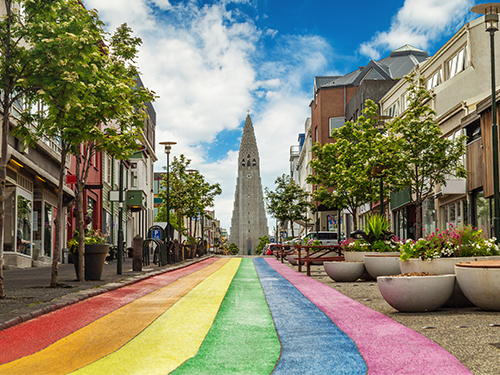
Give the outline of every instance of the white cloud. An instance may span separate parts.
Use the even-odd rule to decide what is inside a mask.
[[[214,162],[208,162],[207,152],[200,142],[213,143],[220,131],[240,129],[250,108],[260,152],[262,185],[274,189],[274,181],[278,175],[289,172],[289,147],[297,143],[298,133],[303,131],[304,120],[310,116],[309,104],[311,93],[302,91],[303,82],[313,85],[313,76],[326,66],[331,50],[325,40],[317,36],[289,36],[259,29],[251,19],[235,10],[227,11],[224,4],[235,1],[222,1],[200,7],[193,1],[172,5],[168,0],[129,0],[125,8],[122,0],[84,0],[86,7],[98,9],[102,20],[109,26],[109,32],[125,21],[143,41],[138,60],[144,84],[161,96],[154,105],[157,113],[156,142],[169,140],[178,142],[172,149],[171,158],[182,153],[192,160],[192,166],[197,169],[212,183],[220,182],[224,193],[216,199],[216,214],[224,228],[230,229],[237,169],[237,151],[224,150],[224,157]],[[262,39],[270,35],[276,45],[270,60],[262,51]],[[157,145],[158,162],[154,170],[160,171],[167,161],[162,148]],[[251,1],[243,0],[239,2],[253,5]],[[270,230],[275,223],[268,222]]]
[[[409,44],[422,49],[427,50],[434,40],[438,38],[441,34],[450,34],[464,23],[470,15],[470,9],[474,2],[473,0],[406,0],[403,6],[393,18],[389,31],[379,32],[368,42],[362,43],[360,47],[360,53],[369,57],[375,60],[380,58],[381,52],[395,49],[405,44]]]

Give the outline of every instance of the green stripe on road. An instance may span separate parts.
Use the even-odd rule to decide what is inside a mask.
[[[281,347],[269,309],[252,259],[244,257],[220,307],[219,312],[210,330],[196,356],[188,360],[172,374],[178,375],[183,374],[195,375],[218,374],[247,374],[251,375],[270,374],[279,358]]]

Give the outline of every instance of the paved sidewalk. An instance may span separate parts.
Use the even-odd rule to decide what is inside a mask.
[[[12,270],[3,270],[6,295],[6,299],[0,299],[0,331],[4,329],[90,297],[133,283],[148,277],[192,264],[210,256],[210,255],[163,267],[159,267],[153,264],[149,266],[144,266],[141,272],[132,272],[132,258],[126,258],[123,263],[122,275],[117,275],[117,261],[106,262],[101,281],[77,282],[73,264],[59,264],[59,282],[61,286],[57,288],[50,288],[51,267],[46,267]]]

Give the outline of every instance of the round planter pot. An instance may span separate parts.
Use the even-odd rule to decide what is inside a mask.
[[[348,262],[363,262],[364,260],[364,256],[367,254],[373,254],[373,252],[361,252],[347,251],[344,253],[345,261]]]
[[[358,280],[363,274],[365,270],[363,262],[355,262],[337,261],[332,262],[325,262],[323,263],[325,271],[329,277],[333,280],[337,282],[352,282]]]
[[[484,310],[495,311],[500,311],[500,260],[489,260],[487,261],[465,262],[455,264],[455,271],[458,284],[465,295],[473,304]]]
[[[96,244],[92,245],[85,245],[85,280],[101,280],[103,270],[105,261],[109,251],[109,244]],[[73,259],[76,273],[78,279],[78,256],[74,256]]]
[[[448,275],[424,276],[410,276],[404,277],[382,276],[377,278],[377,282],[380,292],[387,303],[397,310],[403,312],[419,312],[434,311],[443,306],[453,292],[455,281],[455,274]]]
[[[366,269],[370,275],[374,278],[381,276],[385,276],[396,275],[401,273],[399,266],[399,253],[390,254],[386,253],[380,253],[378,254],[365,255],[365,258],[364,262]]]
[[[455,274],[455,264],[462,262],[470,262],[484,260],[500,260],[500,256],[491,256],[489,257],[463,257],[443,258],[439,258],[430,260],[413,259],[409,259],[405,261],[400,261],[400,265],[401,273],[420,272],[426,272],[436,274]]]
[[[291,255],[287,255],[287,257],[286,258],[289,263],[295,266],[298,265],[298,255],[292,254]],[[304,264],[304,262],[301,263]]]

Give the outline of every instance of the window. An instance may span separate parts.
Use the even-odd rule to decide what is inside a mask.
[[[447,63],[447,78],[450,79],[465,69],[467,65],[466,58],[467,60],[466,53],[466,47],[464,46],[461,50],[456,53]]]
[[[330,117],[329,120],[329,136],[330,138],[333,130],[333,129],[337,129],[345,125],[345,117]]]
[[[398,116],[400,113],[399,105],[399,101],[397,101],[391,105],[386,111],[386,115],[387,115],[393,118]]]
[[[423,235],[430,234],[436,231],[437,227],[437,216],[435,206],[435,201],[433,197],[432,197],[425,200],[422,205],[423,219],[423,227],[424,231]]]
[[[138,173],[136,169],[135,169],[131,171],[131,187],[137,187],[138,179]]]
[[[442,83],[443,79],[442,74],[442,69],[440,68],[430,76],[428,80],[426,82],[426,86],[427,90],[430,90]]]
[[[105,155],[105,160],[104,164],[105,172],[105,182],[108,182],[106,183],[111,184],[112,176],[112,160],[111,156],[107,155]]]
[[[245,161],[245,159],[243,159],[242,162],[242,166],[245,167],[246,166]]]
[[[409,102],[409,98],[408,93],[406,93],[401,96],[401,101],[402,105],[401,109],[401,113],[407,110],[408,108]]]
[[[467,136],[467,142],[470,143],[476,140],[481,138],[481,125],[479,120],[475,121],[471,124],[467,126],[466,130]]]
[[[460,228],[467,224],[467,200],[462,200],[447,205],[441,208],[443,217],[442,215],[443,230],[447,229],[451,226]]]

